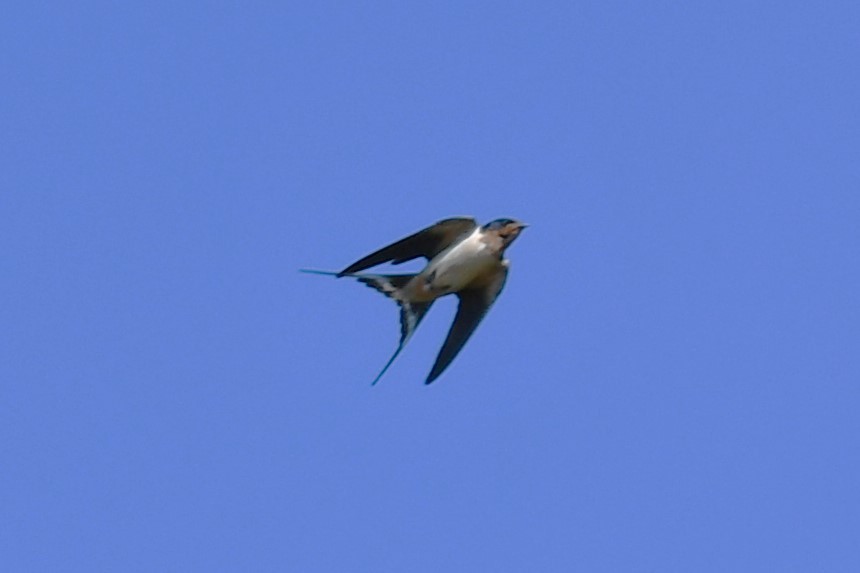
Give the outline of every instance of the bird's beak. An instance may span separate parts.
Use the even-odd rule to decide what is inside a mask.
[[[518,229],[524,229],[528,227],[529,225],[524,223],[520,223],[522,222],[518,223]]]

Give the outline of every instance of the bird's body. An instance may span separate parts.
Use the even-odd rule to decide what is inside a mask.
[[[502,265],[499,252],[482,239],[480,227],[463,239],[455,243],[428,262],[424,269],[413,278],[401,291],[401,296],[408,300],[420,302],[428,302],[463,289],[469,286],[479,277],[500,271],[496,267]]]
[[[396,301],[401,308],[401,340],[395,353],[374,381],[378,381],[405,345],[434,301],[442,296],[456,294],[460,300],[457,315],[426,383],[434,381],[450,363],[464,345],[502,289],[508,273],[509,263],[504,257],[504,251],[516,238],[526,225],[510,219],[499,219],[481,227],[472,218],[454,218],[444,220],[360,259],[339,273],[306,271],[355,278]],[[429,260],[419,273],[406,275],[366,274],[358,272],[385,262],[399,264],[423,256]]]

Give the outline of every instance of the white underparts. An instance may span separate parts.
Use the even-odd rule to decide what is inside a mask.
[[[432,290],[444,293],[457,291],[465,287],[470,283],[480,274],[490,269],[498,261],[481,237],[481,229],[479,228],[468,237],[455,245],[449,250],[443,253],[428,266],[430,280],[428,285]]]

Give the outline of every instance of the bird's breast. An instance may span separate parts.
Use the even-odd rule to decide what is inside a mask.
[[[426,270],[425,279],[430,289],[441,294],[446,294],[458,291],[466,287],[478,277],[484,273],[492,271],[495,266],[499,264],[498,258],[480,238],[479,234],[475,233],[452,248],[430,264]]]

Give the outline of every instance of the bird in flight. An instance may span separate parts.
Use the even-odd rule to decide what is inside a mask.
[[[354,278],[392,299],[399,305],[401,333],[397,349],[372,383],[376,384],[405,346],[436,299],[453,293],[459,298],[458,310],[446,339],[425,382],[429,384],[438,378],[458,354],[500,293],[505,283],[510,263],[504,256],[505,251],[527,225],[513,219],[501,218],[480,227],[474,218],[459,218],[442,220],[416,233],[367,255],[339,272],[332,272],[302,269],[302,272]],[[423,256],[428,262],[420,272],[411,274],[371,274],[359,272],[383,263],[400,264]]]

